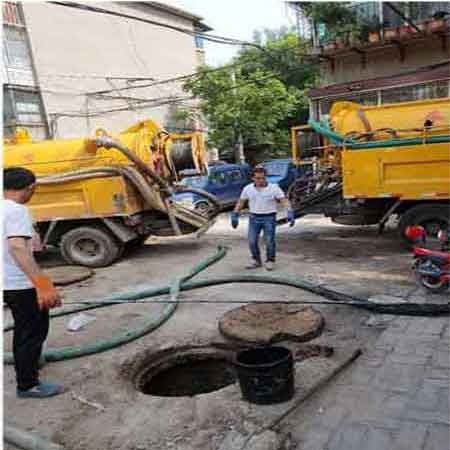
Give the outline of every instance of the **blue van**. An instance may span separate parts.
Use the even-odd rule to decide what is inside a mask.
[[[210,166],[208,175],[194,176],[189,176],[182,179],[181,184],[202,189],[216,196],[220,201],[222,208],[226,208],[235,204],[239,198],[242,190],[245,186],[251,182],[251,167],[247,164],[219,164]],[[207,213],[211,206],[205,198],[193,193],[179,193],[172,195],[172,200],[190,209],[195,209],[200,212]]]
[[[312,164],[298,165],[294,164],[291,159],[276,159],[264,161],[261,165],[267,170],[267,178],[270,183],[278,184],[283,191],[287,192],[291,184],[297,179],[301,177],[307,177],[311,175],[313,170]]]

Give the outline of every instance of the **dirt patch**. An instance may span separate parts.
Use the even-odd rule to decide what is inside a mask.
[[[86,280],[94,275],[94,271],[86,267],[65,265],[66,266],[57,266],[45,269],[45,273],[51,278],[55,285],[60,286],[65,286],[74,283],[80,282]]]

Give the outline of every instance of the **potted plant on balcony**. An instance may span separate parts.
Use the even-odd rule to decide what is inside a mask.
[[[394,40],[398,38],[399,32],[397,27],[389,27],[391,28],[386,28],[384,31],[384,39],[387,40]]]
[[[432,32],[437,31],[439,31],[445,28],[445,19],[449,14],[448,12],[444,11],[439,11],[434,14],[432,18],[428,23],[428,31]]]
[[[381,24],[376,16],[372,16],[372,18],[362,22],[361,27],[361,39],[364,41],[369,41],[370,43],[379,42],[381,39],[380,32],[381,28]]]
[[[399,36],[402,38],[408,37],[416,32],[415,28],[408,24],[403,24],[405,25],[402,25],[398,28]]]
[[[350,2],[301,2],[300,7],[305,15],[311,19],[316,25],[320,24],[326,28],[326,33],[327,37],[333,35],[335,44],[337,48],[343,48],[348,44],[348,39],[343,31],[348,25],[354,25],[356,22],[356,16],[351,6]],[[331,40],[327,38],[327,43],[324,48],[328,45]]]

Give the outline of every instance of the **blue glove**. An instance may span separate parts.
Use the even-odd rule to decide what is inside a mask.
[[[231,214],[231,224],[232,228],[236,229],[238,227],[239,223],[239,212],[237,212],[233,211]]]
[[[289,208],[287,211],[287,219],[291,227],[294,226],[295,222],[295,215],[293,210]]]

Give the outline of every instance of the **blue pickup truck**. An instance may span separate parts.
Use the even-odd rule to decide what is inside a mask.
[[[304,176],[306,178],[311,175],[313,169],[312,164],[307,164],[299,166],[294,164],[291,159],[275,159],[265,161],[260,165],[264,166],[267,172],[267,178],[270,183],[278,184],[283,191],[287,192],[291,184],[297,179]]]
[[[244,187],[251,182],[251,169],[249,165],[245,164],[219,164],[210,166],[208,175],[192,176],[185,177],[181,180],[181,184],[202,189],[215,195],[219,200],[223,209],[235,204],[239,198],[241,192]],[[211,206],[205,198],[193,193],[180,193],[172,195],[172,200],[190,209],[194,209],[205,214],[210,210]]]

